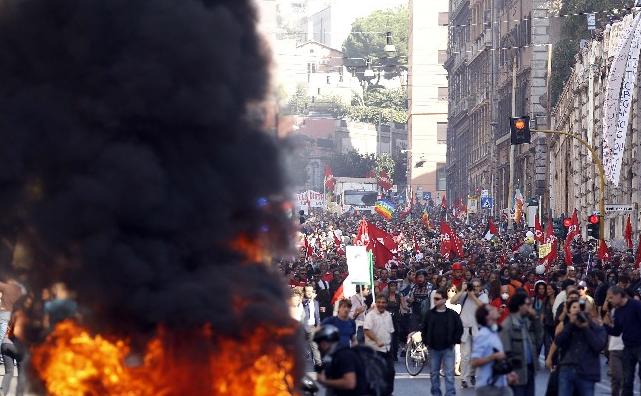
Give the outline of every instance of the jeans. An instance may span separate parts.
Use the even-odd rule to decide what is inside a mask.
[[[610,350],[608,356],[608,364],[610,369],[611,385],[611,396],[621,396],[623,380],[623,350]]]
[[[633,396],[633,391],[635,375],[635,370],[637,363],[641,362],[641,347],[629,347],[625,346],[623,353],[623,383],[622,396]]]
[[[8,326],[11,316],[11,312],[9,311],[0,311],[0,342],[4,341],[4,337],[6,336],[8,328]]]
[[[441,365],[443,365],[445,377],[445,396],[455,396],[456,394],[454,375],[454,364],[455,360],[454,349],[455,348],[451,347],[443,350],[438,350],[430,349],[429,351],[431,359],[431,395],[436,396],[441,396],[442,394],[440,386],[440,371]]]
[[[515,385],[511,386],[514,396],[535,396],[535,378],[534,380],[535,371],[534,367],[531,363],[527,368],[527,384],[523,385]]]
[[[577,393],[582,396],[595,396],[595,382],[593,381],[582,379],[577,373],[576,368],[567,366],[561,366],[559,369],[559,381],[558,396],[573,396],[575,389]]]
[[[358,345],[364,345],[365,343],[365,337],[363,325],[361,325],[357,327],[356,338]]]
[[[305,334],[305,338],[312,356],[314,365],[316,366],[320,366],[322,364],[320,352],[318,346],[313,340],[313,332],[309,331],[306,328]]]
[[[11,382],[14,376],[14,358],[17,365],[18,374],[17,383],[16,396],[22,396],[24,393],[27,381],[25,376],[26,358],[27,348],[17,341],[13,343],[2,343],[0,349],[2,355],[4,360],[5,374],[2,381],[1,387],[3,394],[8,394]]]
[[[460,363],[461,379],[465,381],[470,381],[473,375],[475,370],[471,366],[471,354],[473,345],[472,328],[464,327],[464,333],[463,340],[460,345],[460,351],[461,359]]]

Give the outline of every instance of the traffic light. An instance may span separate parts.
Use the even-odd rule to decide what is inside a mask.
[[[529,116],[524,116],[522,117],[510,117],[511,143],[513,145],[517,145],[526,143],[529,144],[530,142]]]
[[[595,239],[600,239],[600,216],[595,214],[592,214],[594,215],[589,216],[588,220],[587,229],[587,235],[588,237],[592,237]]]
[[[563,225],[563,238],[564,240],[567,236],[568,232],[570,226],[572,226],[572,219],[570,218],[565,218],[562,223]]]
[[[553,221],[553,227],[554,235],[559,239],[564,239],[567,232],[563,224],[563,217],[559,217],[561,218],[554,218]]]

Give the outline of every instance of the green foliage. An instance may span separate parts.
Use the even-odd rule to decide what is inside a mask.
[[[366,177],[376,167],[376,158],[373,154],[365,155],[361,154],[354,150],[353,150],[345,154],[341,153],[333,156],[330,162],[332,165],[332,169],[334,176],[341,177]]]
[[[368,106],[382,108],[389,108],[403,111],[407,110],[407,97],[405,89],[402,88],[398,89],[378,89],[374,88],[365,91],[364,100],[365,106]]]
[[[288,115],[300,115],[307,114],[308,110],[309,110],[310,100],[304,87],[298,87],[296,92],[290,99],[286,107],[283,112]]]
[[[586,15],[576,15],[562,18],[561,33],[561,39],[556,45],[553,51],[551,85],[550,83],[552,105],[556,104],[565,84],[571,73],[572,68],[575,62],[575,56],[579,49],[581,39],[590,39],[590,33],[587,29]],[[559,12],[564,15],[589,11],[596,11],[597,27],[603,27],[610,22],[611,15],[599,11],[630,7],[635,3],[631,0],[565,0]],[[628,11],[622,10],[613,17],[622,18]]]
[[[369,106],[353,106],[348,109],[346,116],[350,120],[375,124],[395,122],[401,124],[405,124],[407,121],[407,112],[393,109],[386,109]]]
[[[378,175],[384,169],[390,176],[395,166],[395,162],[392,158],[390,154],[384,153],[376,158],[376,171]]]
[[[398,60],[390,61],[387,55],[384,51],[386,40],[385,32],[389,31],[392,32],[392,41],[396,48],[395,58],[407,58],[408,48],[409,14],[406,5],[395,9],[378,10],[366,17],[357,19],[352,25],[351,33],[343,44],[343,52],[347,58],[371,58],[374,64],[383,64],[387,65],[394,64],[398,64]],[[394,76],[394,73],[385,73],[386,78]],[[377,32],[375,33],[361,33],[363,32]],[[386,71],[393,71],[393,69],[389,69]]]
[[[407,155],[402,153],[398,153],[397,158],[393,171],[392,178],[395,184],[400,185],[398,186],[403,186],[407,184]]]

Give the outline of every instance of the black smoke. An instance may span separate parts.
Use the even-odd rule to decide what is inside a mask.
[[[58,280],[67,282],[86,311],[85,319],[94,329],[120,333],[153,331],[159,323],[176,330],[211,323],[216,332],[237,335],[259,323],[283,324],[287,321],[286,296],[277,275],[265,266],[240,264],[243,258],[230,247],[235,236],[269,239],[274,246],[282,246],[288,227],[275,202],[284,189],[275,143],[247,115],[247,106],[264,98],[268,83],[268,55],[255,29],[256,16],[249,0],[8,0],[0,2],[0,232],[5,240],[20,240],[28,249],[28,285],[36,289]],[[265,207],[262,196],[270,200]]]

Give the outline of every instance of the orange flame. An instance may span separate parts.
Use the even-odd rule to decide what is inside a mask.
[[[259,327],[248,338],[238,339],[216,337],[210,327],[206,326],[196,331],[177,334],[160,329],[156,337],[148,343],[141,363],[136,367],[128,367],[125,361],[132,351],[126,340],[111,340],[100,335],[94,336],[75,322],[67,321],[58,325],[44,343],[34,349],[32,363],[37,373],[44,383],[48,394],[54,396],[171,396],[186,395],[283,396],[294,394],[294,358],[284,347],[268,340],[292,334],[292,329],[267,329]]]

